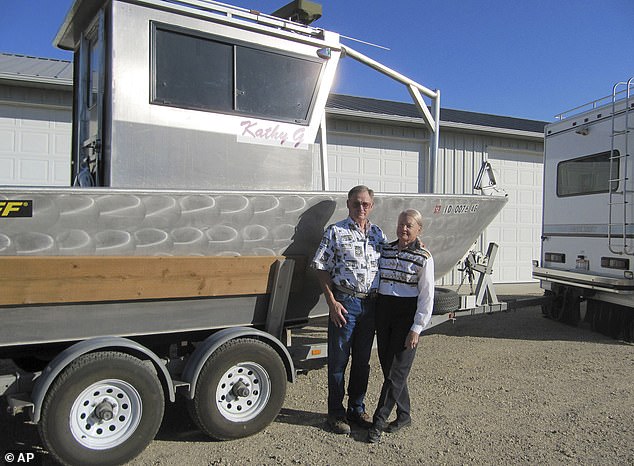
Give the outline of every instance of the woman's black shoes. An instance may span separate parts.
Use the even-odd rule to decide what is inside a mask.
[[[380,427],[375,423],[369,428],[368,433],[367,439],[368,443],[379,443],[380,441],[382,431],[389,433],[395,433],[404,428],[408,427],[411,423],[411,418],[401,420],[397,419],[384,426]]]
[[[388,425],[384,430],[388,433],[394,433],[410,425],[411,425],[411,418],[407,418],[409,419],[402,420],[398,420],[398,419],[389,423]]]
[[[381,430],[373,426],[371,427],[370,427],[368,431],[368,435],[367,439],[368,443],[379,443],[381,436]]]

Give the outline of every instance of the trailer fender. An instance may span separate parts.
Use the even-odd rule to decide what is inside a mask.
[[[295,372],[293,360],[287,348],[276,338],[270,334],[256,329],[244,327],[236,327],[221,330],[213,334],[201,343],[192,354],[187,363],[182,375],[183,379],[189,386],[187,397],[192,400],[195,395],[195,388],[201,371],[203,366],[209,357],[221,346],[227,342],[234,339],[244,337],[251,337],[262,341],[268,344],[277,352],[284,363],[287,374],[287,379],[290,383],[295,381]]]
[[[42,405],[45,397],[51,385],[57,376],[73,361],[78,357],[97,350],[108,349],[127,349],[132,354],[145,356],[151,360],[168,391],[170,401],[175,402],[175,389],[170,375],[165,365],[155,353],[138,343],[128,339],[117,337],[99,337],[79,342],[67,348],[56,356],[47,366],[42,373],[36,380],[32,391],[33,409],[32,422],[39,423]]]

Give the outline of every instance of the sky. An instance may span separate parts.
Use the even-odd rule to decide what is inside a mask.
[[[348,39],[341,39],[344,44],[388,66],[430,89],[440,89],[441,107],[476,112],[553,122],[555,115],[593,100],[610,95],[614,84],[634,76],[634,61],[632,28],[634,23],[634,0],[391,0],[315,0],[322,4],[323,16],[312,25],[390,49],[378,48]],[[73,0],[0,0],[0,52],[72,60],[71,53],[54,48],[52,42]],[[338,93],[406,102],[412,101],[405,87],[347,57],[341,62],[334,90]],[[266,13],[272,12],[291,0],[233,0],[232,4]]]

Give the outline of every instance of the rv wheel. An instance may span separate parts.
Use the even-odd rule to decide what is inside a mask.
[[[225,440],[245,437],[261,431],[275,419],[281,408],[286,394],[286,372],[284,364],[275,350],[263,342],[253,339],[236,339],[226,343],[213,353],[205,363],[196,384],[194,397],[189,404],[190,413],[193,419],[206,434],[218,440]]]
[[[125,463],[139,454],[155,436],[160,426],[164,409],[163,389],[154,371],[140,360],[127,354],[116,352],[102,352],[82,355],[69,365],[53,383],[43,403],[39,428],[40,434],[46,448],[61,464],[82,465],[111,465]]]
[[[434,299],[433,314],[444,314],[458,310],[460,306],[460,298],[456,291],[444,288],[436,287],[434,291]]]

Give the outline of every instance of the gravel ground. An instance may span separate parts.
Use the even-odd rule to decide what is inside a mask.
[[[462,318],[430,329],[421,340],[409,381],[413,407],[411,427],[394,434],[384,434],[379,445],[366,444],[366,430],[355,428],[350,436],[331,434],[326,425],[326,367],[319,367],[299,377],[295,384],[289,384],[285,404],[276,421],[264,431],[250,438],[225,442],[211,441],[202,434],[189,419],[183,399],[167,408],[162,426],[155,440],[131,465],[325,465],[346,463],[350,465],[408,464],[547,464],[634,465],[634,345],[613,340],[591,331],[586,326],[572,327],[544,319],[538,306],[513,311]],[[0,417],[0,451],[28,449],[37,451],[40,464],[51,464],[47,454],[42,452],[35,427],[2,413]],[[369,413],[374,410],[380,387],[380,369],[374,353],[367,402]]]

